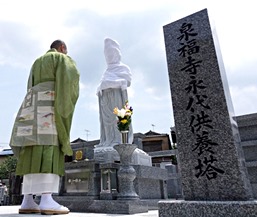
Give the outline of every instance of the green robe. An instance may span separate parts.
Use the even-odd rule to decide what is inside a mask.
[[[31,69],[27,87],[27,93],[20,108],[14,124],[10,145],[15,155],[18,159],[18,163],[16,169],[16,174],[21,175],[33,173],[52,173],[60,175],[64,175],[64,156],[73,154],[70,144],[70,132],[73,114],[79,94],[79,73],[73,60],[68,56],[59,52],[55,49],[51,49],[47,53],[36,60]]]

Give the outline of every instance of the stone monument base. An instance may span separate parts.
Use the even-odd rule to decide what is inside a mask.
[[[118,153],[113,147],[96,147],[94,150],[94,160],[101,163],[113,163],[121,161]],[[150,156],[146,153],[140,149],[136,148],[136,149],[132,155],[132,163],[133,165],[137,165],[152,166],[152,163],[151,156]]]
[[[78,161],[77,163],[73,162],[65,163],[65,175],[62,179],[59,193],[58,196],[78,196],[82,200],[86,197],[87,199],[94,200],[102,199],[105,200],[112,200],[117,198],[115,194],[118,189],[115,187],[114,191],[108,192],[102,191],[101,186],[101,173],[105,170],[119,168],[119,164],[111,163],[113,164],[101,164],[97,162],[93,161]],[[138,165],[133,165],[136,172],[136,179],[133,181],[135,190],[139,196],[141,200],[146,199],[158,199],[160,200],[168,198],[167,193],[167,183],[168,175],[167,170],[157,167],[153,167]],[[108,193],[104,195],[103,193]]]
[[[195,201],[175,200],[173,201],[159,201],[158,205],[159,209],[159,217],[198,217],[252,217],[257,216],[257,200],[251,201]]]
[[[137,201],[121,200],[95,200],[87,199],[86,197],[80,198],[82,197],[70,196],[54,196],[54,199],[60,203],[61,204],[69,208],[71,212],[83,212],[100,213],[121,214],[130,214],[143,213],[148,212],[148,207],[147,202],[138,200]]]

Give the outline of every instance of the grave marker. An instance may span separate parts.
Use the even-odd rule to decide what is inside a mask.
[[[183,194],[185,200],[183,203],[175,202],[171,205],[173,208],[172,212],[176,213],[180,216],[187,212],[191,216],[201,216],[198,214],[205,213],[207,217],[212,216],[211,211],[214,201],[223,201],[219,203],[214,203],[214,209],[219,209],[224,211],[224,207],[233,206],[229,201],[247,201],[252,199],[252,192],[247,172],[236,121],[234,118],[234,113],[224,67],[215,31],[210,25],[207,8],[198,12],[169,24],[164,26],[164,35],[172,101],[177,139],[177,144],[181,174]],[[164,214],[167,207],[167,203],[160,203],[160,216],[166,216]],[[191,207],[191,211],[185,211],[185,206]],[[209,203],[205,201],[212,201]]]

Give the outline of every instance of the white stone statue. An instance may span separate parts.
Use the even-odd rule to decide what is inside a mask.
[[[112,147],[115,145],[121,143],[121,134],[118,129],[117,124],[117,118],[113,111],[115,107],[122,108],[125,104],[128,99],[127,89],[131,84],[131,79],[132,75],[129,67],[121,62],[121,56],[120,47],[117,41],[113,40],[107,37],[104,41],[104,51],[105,57],[107,64],[107,68],[102,77],[99,85],[97,89],[97,94],[99,101],[100,129],[100,143],[94,147],[94,159],[97,161],[109,163],[116,162],[120,160],[119,153]],[[152,166],[151,156],[141,150],[137,148],[134,152],[132,156],[132,164],[139,165]],[[129,128],[129,135],[128,143],[133,143],[133,133],[132,122]]]
[[[131,84],[131,79],[132,75],[129,67],[121,62],[121,56],[120,47],[117,41],[113,40],[107,37],[104,41],[104,53],[107,65],[107,69],[103,74],[99,85],[97,89],[97,95],[99,100],[100,138],[100,143],[95,148],[106,147],[112,147],[116,144],[121,144],[121,134],[117,127],[117,118],[115,114],[113,114],[113,109],[117,106],[120,110],[125,104],[128,99],[127,89]],[[129,143],[133,143],[133,131],[131,123],[129,133]]]

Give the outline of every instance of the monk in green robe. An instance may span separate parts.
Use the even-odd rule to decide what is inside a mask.
[[[70,132],[74,110],[79,94],[79,73],[74,62],[67,54],[67,48],[65,43],[60,40],[56,40],[51,44],[50,49],[47,53],[37,59],[32,66],[28,81],[27,89],[27,93],[20,108],[15,121],[11,138],[10,145],[14,153],[18,160],[16,171],[16,175],[23,176],[22,194],[24,195],[19,213],[24,214],[37,213],[53,215],[54,214],[65,214],[69,213],[69,209],[56,202],[52,197],[52,193],[58,193],[59,189],[60,177],[64,175],[64,156],[73,154],[70,144]],[[40,205],[36,204],[33,199],[33,195],[41,195]]]

